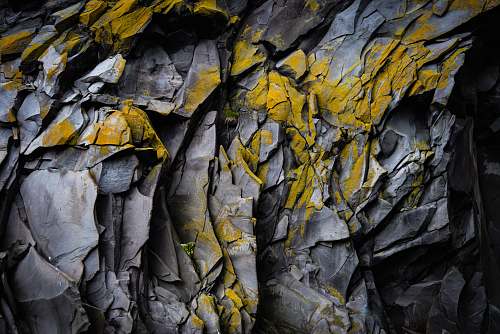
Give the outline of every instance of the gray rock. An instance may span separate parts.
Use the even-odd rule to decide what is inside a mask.
[[[500,197],[499,68],[498,1],[337,0],[195,1],[53,1],[0,1],[0,277],[0,333],[218,333],[236,334],[319,333],[384,334],[391,333],[500,333],[500,231]]]

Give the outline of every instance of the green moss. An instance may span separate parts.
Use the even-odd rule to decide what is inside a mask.
[[[228,106],[226,106],[223,111],[224,117],[227,119],[237,119],[239,115],[239,112],[234,110]]]
[[[183,249],[189,257],[192,257],[194,253],[195,245],[195,243],[193,242],[190,242],[186,243],[182,243],[180,244]]]

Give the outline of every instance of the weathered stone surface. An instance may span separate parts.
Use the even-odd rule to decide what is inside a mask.
[[[47,1],[0,1],[0,333],[125,333],[333,334],[500,333],[500,214],[500,68],[499,1],[297,0],[195,0],[55,0]]]

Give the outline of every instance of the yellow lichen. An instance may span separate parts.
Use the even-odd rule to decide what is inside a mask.
[[[341,154],[341,158],[345,161],[348,159],[353,159],[354,163],[350,167],[349,173],[347,177],[341,180],[341,185],[343,196],[348,202],[355,192],[360,189],[364,181],[365,170],[366,166],[366,157],[368,150],[368,145],[365,146],[359,156],[357,156],[357,143],[352,143],[354,144],[348,146]],[[345,157],[347,152],[350,152],[352,154],[350,158]],[[349,148],[353,150],[349,151]]]
[[[225,290],[225,296],[227,296],[234,304],[238,309],[241,309],[243,306],[243,304],[240,298],[237,293],[234,290],[227,288]]]
[[[164,160],[168,158],[168,152],[154,130],[148,117],[145,112],[140,109],[133,106],[132,101],[128,100],[129,101],[123,101],[122,115],[126,120],[131,132],[131,137],[135,146],[144,147],[150,147],[156,150],[158,160]]]
[[[71,140],[76,136],[77,130],[73,124],[70,119],[65,119],[59,122],[48,128],[48,130],[43,134],[42,141],[42,146],[46,147],[67,144],[71,144]]]
[[[294,208],[296,202],[299,197],[302,193],[304,189],[306,184],[307,172],[304,171],[308,168],[305,164],[300,166],[291,173],[295,175],[295,179],[292,181],[285,206],[285,208],[291,209]]]
[[[216,0],[197,0],[194,5],[193,13],[201,15],[208,16],[210,16],[217,15],[225,17],[227,20],[229,17],[229,13],[218,5]]]
[[[308,110],[307,129],[306,138],[305,138],[308,145],[311,146],[315,143],[316,135],[316,130],[314,122],[313,117],[317,115],[318,112],[317,107],[316,97],[315,97],[314,93],[312,93],[308,95]]]
[[[345,305],[345,299],[342,293],[332,286],[326,286],[326,289],[331,296],[333,296],[338,299],[341,304],[344,305]]]
[[[310,156],[306,140],[300,133],[297,129],[291,127],[286,130],[287,135],[289,138],[290,147],[295,156],[300,163],[305,163],[310,160]]]
[[[266,105],[270,118],[276,121],[281,121],[283,122],[287,120],[291,109],[290,103],[288,99],[288,96],[285,85],[287,78],[280,75],[277,72],[273,71],[269,75],[269,88],[268,92]]]
[[[200,330],[200,331],[204,329],[204,324],[203,320],[196,315],[195,314],[191,314],[191,320],[194,327]]]
[[[291,70],[293,73],[293,78],[297,79],[303,76],[307,69],[307,59],[305,53],[300,49],[295,51],[284,59],[280,64],[280,67],[284,67],[287,70]]]
[[[102,124],[99,129],[98,135],[95,142],[98,145],[115,145],[119,146],[131,143],[131,134],[130,129],[126,121],[122,115],[120,111],[116,111],[106,118]]]
[[[235,44],[233,50],[233,58],[230,73],[233,76],[238,75],[242,73],[250,68],[255,65],[263,62],[266,58],[262,51],[260,51],[259,47],[250,43],[246,40],[238,40]]]
[[[34,28],[31,30],[22,30],[18,32],[9,35],[3,36],[0,40],[0,60],[3,55],[8,55],[17,53],[21,53],[24,49],[29,43],[33,37]]]
[[[79,18],[79,22],[87,26],[90,26],[95,23],[100,16],[106,11],[107,6],[105,2],[100,0],[89,0],[86,4],[82,13],[80,14]]]
[[[256,86],[252,90],[247,92],[245,98],[244,97],[245,106],[250,109],[257,110],[261,110],[266,108],[268,92],[269,85],[268,84],[268,79],[267,72],[261,70]]]
[[[317,0],[307,0],[306,4],[305,6],[310,9],[310,10],[315,12],[319,10],[320,8],[320,6]]]
[[[206,100],[216,87],[221,83],[220,74],[220,70],[218,66],[211,66],[201,70],[196,74],[197,76],[195,83],[188,87],[185,95],[184,108],[184,112],[190,114],[194,112],[198,107],[201,104]]]
[[[216,222],[215,228],[215,232],[219,240],[222,241],[229,243],[241,238],[242,236],[241,231],[234,226],[229,219],[221,219]]]

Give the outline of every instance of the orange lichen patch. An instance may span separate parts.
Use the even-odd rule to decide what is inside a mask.
[[[315,53],[311,53],[308,57],[309,69],[309,74],[305,77],[304,82],[311,81],[318,79],[324,79],[328,73],[331,59],[324,57],[320,59],[316,59]]]
[[[124,101],[122,110],[123,116],[130,128],[132,141],[136,147],[150,147],[155,149],[159,160],[164,160],[168,158],[168,152],[154,130],[148,117],[145,112],[140,109],[133,106],[131,101]]]
[[[191,314],[191,324],[195,327],[201,331],[203,331],[204,327],[204,323],[202,319],[200,318],[195,314]]]
[[[134,36],[144,30],[151,20],[152,16],[152,9],[148,8],[141,8],[129,14],[123,16],[115,20],[111,21],[111,31],[114,37],[113,49],[115,52],[122,51],[126,51],[131,48]]]
[[[461,64],[458,60],[459,57],[463,57],[463,55],[468,49],[468,47],[464,47],[458,49],[454,52],[448,57],[446,59],[442,64],[441,69],[441,75],[435,87],[438,89],[444,89],[448,87],[450,81],[458,69],[460,68]]]
[[[234,268],[230,257],[227,251],[226,247],[222,247],[223,261],[223,278],[222,280],[224,287],[228,288],[233,286],[235,284],[236,280],[236,276]]]
[[[344,78],[342,83],[338,84],[327,81],[316,81],[309,84],[309,91],[314,93],[317,97],[319,108],[330,114],[330,118],[334,118],[339,126],[348,127],[367,128],[366,124],[356,118],[355,114],[357,105],[361,105],[357,99],[362,91],[361,81],[355,77]]]
[[[38,58],[57,37],[59,35],[55,29],[51,31],[47,31],[39,33],[24,50],[21,56],[22,62],[28,62],[33,61]]]
[[[121,17],[111,21],[111,30],[112,34],[116,36],[120,39],[125,39],[130,37],[136,34],[141,31],[150,20],[152,16],[152,10],[148,8],[140,8],[126,15],[121,16]]]
[[[325,288],[331,296],[333,296],[338,299],[339,302],[343,305],[345,305],[345,298],[341,292],[339,291],[334,287],[330,285],[326,285]]]
[[[220,75],[220,70],[219,66],[214,66],[206,67],[198,72],[195,82],[186,88],[184,106],[184,112],[191,114],[208,98],[215,88],[217,88],[221,82]]]
[[[266,58],[265,54],[263,53],[257,45],[252,44],[246,40],[238,40],[235,44],[233,50],[233,56],[231,68],[230,73],[233,76],[241,74],[255,65],[264,62]]]
[[[320,6],[317,0],[307,0],[305,7],[309,8],[311,11],[315,12],[319,10],[320,8]]]
[[[309,166],[307,170],[306,181],[305,183],[306,185],[301,195],[296,203],[296,207],[299,208],[306,207],[306,209],[314,207],[314,204],[310,202],[314,190],[313,183],[315,178],[314,169],[312,166]],[[306,214],[305,217],[307,221],[310,218],[311,210],[306,210]]]
[[[291,112],[292,119],[291,123],[303,131],[305,129],[305,125],[302,119],[302,109],[305,102],[305,96],[294,88],[287,77],[281,75],[275,71],[269,73],[269,88],[267,98],[266,106],[268,110],[269,116],[272,120],[283,122],[288,120]]]
[[[183,0],[154,0],[150,7],[152,7],[154,12],[156,13],[167,14],[171,12],[172,11],[179,12],[183,9],[190,11],[192,10],[191,5]]]
[[[262,110],[266,108],[268,93],[269,86],[267,72],[261,70],[260,75],[256,86],[252,90],[247,92],[244,101],[244,106],[251,110]]]
[[[409,91],[409,96],[414,95],[421,94],[427,91],[432,87],[436,87],[438,81],[440,77],[440,74],[437,67],[431,67],[429,68],[425,68],[419,71],[417,75],[417,80],[414,84]]]
[[[362,152],[358,152],[358,142],[353,141],[343,149],[340,155],[340,158],[344,165],[344,168],[349,171],[340,179],[340,185],[343,196],[349,202],[356,191],[357,192],[361,187],[364,181],[364,177],[366,168],[366,163],[369,145],[364,145]]]
[[[237,240],[241,238],[243,236],[242,235],[241,231],[234,226],[229,219],[221,219],[216,222],[215,227],[215,232],[219,241],[223,241],[227,243],[229,243]]]
[[[448,86],[448,78],[452,77],[460,63],[450,57],[450,62],[435,65],[439,55],[449,50],[441,50],[435,55],[426,47],[425,42],[438,36],[443,33],[441,26],[437,25],[439,18],[432,13],[432,4],[422,8],[422,13],[409,28],[394,32],[393,38],[376,38],[367,45],[359,56],[362,61],[340,60],[347,63],[343,68],[334,57],[334,49],[329,45],[323,45],[321,49],[310,53],[307,58],[310,66],[309,73],[305,78],[303,87],[309,94],[313,93],[317,98],[318,107],[329,122],[345,128],[355,128],[368,131],[373,124],[378,124],[388,109],[395,107],[404,96],[418,94],[438,88],[443,89]],[[448,11],[460,16],[460,20],[467,20],[482,11],[488,4],[484,1],[459,0],[451,3]],[[285,91],[284,84],[270,79],[271,104],[283,103],[275,112],[281,120],[288,109],[284,99]],[[461,39],[457,37],[457,42],[442,47],[454,49]],[[296,113],[293,121],[296,125],[301,123]],[[312,139],[308,139],[309,145]]]
[[[260,42],[263,35],[266,30],[264,28],[260,27],[256,28],[255,27],[253,31],[249,30],[248,31],[248,36],[250,36],[251,42],[256,44]],[[276,39],[279,39],[279,37],[276,37]]]
[[[416,62],[417,79],[411,87],[407,95],[414,95],[419,94],[436,89],[438,90],[451,89],[450,81],[460,67],[462,62],[462,58],[464,54],[469,48],[468,44],[467,46],[460,47],[455,50],[442,61],[441,64],[434,64],[432,63],[427,65],[428,59],[423,57],[422,56],[421,60]],[[419,48],[427,50],[422,44]],[[447,51],[451,49],[451,45],[447,50]]]
[[[229,23],[233,25],[239,22],[240,22],[241,18],[239,16],[235,15],[234,15],[230,17],[229,22]]]
[[[232,162],[231,162],[229,157],[226,151],[222,145],[219,145],[219,155],[223,157],[220,159],[217,158],[215,159],[219,161],[219,166],[221,171],[225,172],[229,172],[230,170],[230,166]],[[222,159],[226,162],[223,163],[222,160]]]
[[[115,52],[124,52],[129,50],[132,45],[133,40],[136,35],[144,30],[151,20],[153,12],[152,7],[141,7],[138,0],[120,0],[109,10],[105,13],[91,26],[91,30],[95,33],[95,41],[102,44],[112,45]]]
[[[79,22],[87,26],[90,26],[95,23],[102,14],[106,11],[107,7],[106,2],[99,0],[91,0],[87,2],[83,11],[79,17]]]
[[[231,289],[227,288],[226,290],[225,288],[225,296],[227,296],[234,304],[238,309],[241,309],[243,307],[243,303],[241,299],[235,291]]]
[[[307,69],[307,59],[305,53],[300,49],[299,49],[289,55],[281,61],[277,63],[277,67],[281,70],[286,72],[287,74],[291,74],[294,79],[298,79],[303,76]]]
[[[398,59],[402,56],[402,52],[406,49],[404,47],[397,49],[401,42],[398,40],[391,40],[389,41],[376,39],[371,45],[370,49],[365,53],[364,60],[364,72],[362,76],[361,76],[363,84],[370,80],[382,70],[386,64],[390,63],[392,58]]]
[[[246,298],[246,295],[240,283],[237,280],[231,288],[241,299],[243,301],[244,307],[246,306],[247,302],[250,298]],[[250,313],[252,313],[251,311]]]
[[[291,106],[288,120],[289,124],[291,124],[302,132],[306,130],[306,124],[303,119],[302,111],[306,100],[305,96],[300,92],[294,88],[290,81],[287,78],[285,82],[285,87],[287,94],[287,96]]]
[[[429,20],[433,15],[432,11],[428,11],[423,13],[412,25],[407,31],[404,37],[404,43],[412,43],[429,40],[436,34],[436,27],[432,24],[433,22]]]
[[[264,182],[253,173],[256,171],[258,162],[259,161],[258,156],[254,154],[248,149],[246,149],[240,142],[240,147],[238,148],[236,157],[234,160],[235,165],[242,167],[247,175],[255,181],[255,182],[260,185]]]
[[[227,19],[229,19],[229,14],[225,9],[217,5],[217,0],[196,0],[194,6],[193,13],[206,16],[211,16],[216,15],[223,16]]]
[[[291,209],[294,207],[297,200],[302,193],[304,189],[306,184],[307,171],[307,167],[305,164],[300,166],[291,172],[293,180],[290,189],[285,206],[285,208]]]
[[[122,16],[132,11],[138,4],[140,0],[120,0],[109,10],[103,15],[92,25],[91,30],[95,31],[103,27],[109,23],[113,20]]]
[[[256,156],[257,156],[260,151],[261,145],[261,138],[262,130],[258,130],[254,135],[250,143],[250,149],[252,153]],[[252,163],[253,165],[253,160]]]
[[[228,320],[226,316],[223,320],[224,332],[230,334],[234,334],[241,333],[242,331],[242,319],[241,315],[239,311],[236,307],[232,307],[229,311],[230,312]]]
[[[198,272],[203,280],[222,257],[222,251],[217,239],[211,226],[208,228],[205,227],[205,222],[198,221],[200,222],[193,222],[194,227],[191,227],[196,233],[196,246],[194,249],[194,255],[193,257],[197,266]],[[210,256],[208,257],[205,253],[208,249]]]
[[[43,58],[48,52],[52,48],[56,50],[61,55],[65,53],[70,57],[78,52],[84,43],[85,39],[83,39],[81,35],[71,31],[66,31],[60,35],[57,39],[53,41],[47,49],[45,49],[39,58],[39,60]]]
[[[256,183],[260,185],[263,183],[261,179],[260,180],[249,167],[247,163],[243,160],[239,158],[237,158],[235,162],[237,164],[244,169],[246,174],[252,178]],[[257,168],[256,166],[254,170]]]
[[[78,129],[74,125],[69,119],[65,119],[55,124],[49,128],[43,136],[42,141],[42,146],[46,147],[67,144],[71,144],[77,133]]]
[[[306,140],[300,133],[297,129],[291,127],[286,129],[286,133],[289,139],[290,147],[296,158],[300,163],[305,163],[309,161],[310,157]]]
[[[407,90],[411,83],[415,81],[417,72],[416,63],[405,53],[399,60],[394,59],[387,68],[389,74],[392,79],[391,85],[392,87],[392,91],[398,96],[403,96],[403,93]]]
[[[263,183],[266,183],[267,177],[269,171],[269,167],[270,165],[268,160],[260,165],[257,171],[257,175],[259,179],[263,181]]]
[[[96,139],[95,144],[100,145],[117,145],[119,146],[131,143],[131,132],[125,119],[118,110],[107,117],[99,128],[98,134]]]
[[[45,68],[46,72],[46,81],[53,81],[59,74],[63,72],[67,63],[67,57],[68,57],[67,53],[62,53],[59,60],[60,61],[52,63],[49,67]]]
[[[28,30],[22,30],[12,34],[4,36],[0,39],[0,60],[3,55],[8,55],[12,54],[21,53],[29,43],[32,40],[35,29],[30,29]]]
[[[0,83],[0,93],[2,93],[2,97],[8,99],[14,98],[18,93],[18,89],[22,88],[20,81],[10,81],[5,83]],[[10,123],[16,121],[16,118],[13,107],[9,102],[5,102],[6,106],[5,107],[6,110],[2,110],[2,115],[0,115],[1,121]]]
[[[412,181],[412,186],[411,184],[412,189],[405,199],[404,204],[405,207],[409,207],[413,208],[417,207],[421,197],[422,197],[424,188],[424,178],[423,173],[419,173]]]
[[[495,2],[499,4],[498,0],[493,1],[483,0],[456,0],[451,2],[448,10],[449,12],[458,11],[468,11],[470,18],[477,15],[484,11],[486,6],[487,7],[489,3],[491,6],[491,2]]]
[[[318,103],[321,109],[329,113],[329,117],[343,127],[353,127],[368,130],[373,123],[378,123],[387,110],[395,100],[403,97],[407,89],[415,82],[418,69],[415,61],[412,57],[423,58],[428,51],[421,44],[410,50],[396,41],[374,42],[365,54],[363,65],[364,72],[359,72],[359,64],[353,64],[350,69],[346,69],[342,78],[321,80],[309,76],[307,85],[310,92],[316,93]],[[315,62],[314,66],[329,66],[321,60]],[[315,73],[326,73],[328,69],[315,68]]]
[[[17,90],[22,87],[21,83],[17,81],[13,80],[14,81],[9,81],[4,83],[0,83],[0,86],[2,90],[10,91],[14,91]]]
[[[273,142],[273,132],[269,130],[263,129],[261,131],[260,129],[261,140],[261,144],[267,145],[271,145]]]
[[[308,107],[307,130],[306,134],[306,138],[305,138],[308,145],[311,146],[314,144],[316,136],[316,130],[315,125],[313,119],[317,114],[318,112],[317,107],[316,96],[312,93],[310,94],[309,94],[307,99]]]
[[[462,23],[466,22],[486,10],[492,5],[486,0],[457,0],[448,2],[449,6],[448,8],[443,8],[444,12],[436,12],[433,8],[432,4],[429,4],[424,12],[413,23],[404,36],[404,43],[414,43],[420,41],[428,41],[440,36],[453,28],[446,25],[442,27],[439,21],[439,16],[445,16],[450,15],[456,23],[457,26]]]

